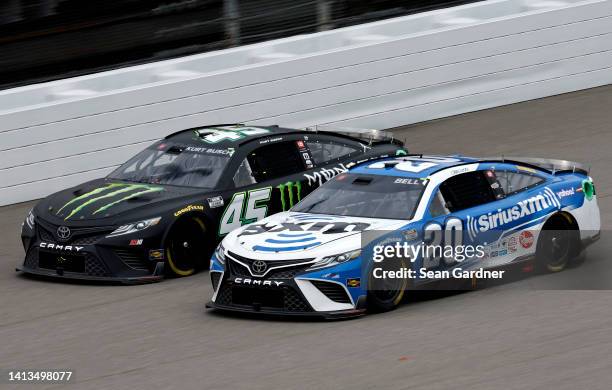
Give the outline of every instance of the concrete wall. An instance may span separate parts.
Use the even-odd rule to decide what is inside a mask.
[[[173,131],[204,124],[242,122],[300,127],[333,123],[353,127],[387,128],[612,83],[612,0],[588,1],[532,1],[502,0],[484,2],[326,32],[274,41],[0,92],[0,205],[40,198],[58,190],[105,174],[153,141]]]

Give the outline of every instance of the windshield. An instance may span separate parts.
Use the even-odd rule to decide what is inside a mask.
[[[392,219],[411,219],[426,185],[426,181],[420,179],[379,175],[371,176],[345,173],[338,176],[333,180],[320,187],[290,210],[292,211],[347,216]]]
[[[136,155],[109,175],[110,178],[143,183],[158,184],[164,184],[191,187],[214,188],[225,169],[231,157],[232,151],[227,149],[216,149],[207,147],[187,146],[163,142],[155,144]]]

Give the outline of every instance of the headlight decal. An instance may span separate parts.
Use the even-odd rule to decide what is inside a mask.
[[[308,270],[316,270],[341,264],[351,260],[355,259],[361,255],[361,250],[359,249],[357,250],[351,251],[331,256],[327,256],[314,263]]]
[[[153,226],[157,225],[161,221],[161,217],[157,217],[150,219],[136,222],[120,226],[111,233],[106,237],[113,237],[123,235],[130,234],[141,231]]]

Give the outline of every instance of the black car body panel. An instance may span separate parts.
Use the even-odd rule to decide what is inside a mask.
[[[129,283],[155,281],[163,278],[162,265],[167,262],[166,238],[176,222],[182,218],[197,218],[206,233],[202,238],[206,243],[206,249],[197,260],[202,269],[207,266],[210,255],[222,237],[236,227],[259,220],[268,215],[287,210],[321,184],[361,161],[405,153],[401,143],[396,141],[368,142],[338,134],[281,128],[276,126],[258,127],[239,125],[222,125],[186,130],[172,134],[141,152],[165,156],[183,155],[182,167],[172,163],[153,169],[155,173],[144,180],[130,176],[147,162],[135,156],[106,178],[90,181],[48,196],[37,204],[22,229],[22,239],[26,254],[23,266],[17,269],[26,273],[53,277],[96,280],[109,280]],[[196,166],[201,155],[226,165],[220,168]],[[150,223],[145,229],[125,234],[121,229],[143,221]]]

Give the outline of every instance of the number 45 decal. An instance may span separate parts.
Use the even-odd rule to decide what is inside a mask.
[[[271,196],[272,187],[240,192],[234,194],[229,204],[225,210],[222,216],[219,228],[219,236],[225,235],[233,230],[245,225],[266,218],[268,206],[265,202],[269,201]]]

